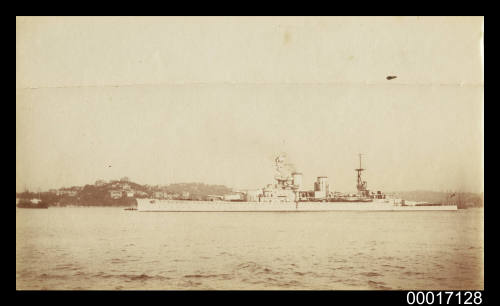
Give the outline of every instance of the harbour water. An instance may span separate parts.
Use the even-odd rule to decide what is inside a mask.
[[[484,252],[483,233],[483,209],[470,209],[446,212],[289,212],[243,212],[190,212],[164,213],[126,211],[121,208],[99,207],[51,207],[47,209],[16,209],[16,288],[20,290],[28,289],[57,290],[89,289],[148,290],[179,289],[183,290],[234,289],[267,290],[314,289],[325,290],[452,289],[483,289]]]

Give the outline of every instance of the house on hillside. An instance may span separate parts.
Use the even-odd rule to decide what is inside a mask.
[[[77,191],[75,190],[69,190],[63,189],[59,189],[58,191],[57,189],[56,195],[61,196],[68,195],[66,196],[71,196],[73,197],[77,195]]]
[[[140,197],[147,197],[148,195],[148,193],[141,191],[135,191],[134,194],[135,192],[135,196]]]
[[[107,183],[106,182],[105,180],[97,180],[94,185],[98,187],[103,186]]]
[[[110,193],[110,197],[113,199],[117,199],[122,197],[122,191],[120,190],[110,190],[109,193]]]
[[[164,192],[160,191],[156,191],[155,193],[154,191],[154,198],[159,199],[163,199],[167,197],[167,194]]]

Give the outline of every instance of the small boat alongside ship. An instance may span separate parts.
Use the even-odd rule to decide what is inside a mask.
[[[380,191],[372,192],[367,187],[367,182],[362,180],[362,172],[367,169],[362,168],[360,155],[360,165],[355,170],[357,174],[357,194],[348,194],[337,192],[330,192],[327,176],[319,176],[314,184],[314,190],[302,190],[302,173],[295,171],[286,171],[285,157],[281,155],[275,159],[276,174],[275,179],[275,184],[270,184],[261,189],[243,192],[241,198],[226,200],[215,198],[211,201],[176,200],[152,198],[137,198],[137,210],[141,212],[266,212],[331,211],[457,211],[457,205],[449,203],[443,204],[438,204],[423,202],[409,201],[384,194]]]

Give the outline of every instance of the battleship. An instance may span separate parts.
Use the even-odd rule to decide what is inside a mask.
[[[368,189],[367,182],[362,179],[362,172],[366,170],[362,167],[361,154],[359,154],[359,168],[355,169],[357,176],[357,192],[352,194],[336,192],[331,192],[327,176],[318,176],[313,190],[303,190],[302,181],[302,173],[290,169],[286,163],[286,156],[282,154],[275,158],[276,175],[274,184],[269,184],[261,189],[244,191],[231,196],[214,196],[208,201],[179,200],[159,198],[137,198],[137,211],[142,212],[289,212],[322,211],[457,211],[457,205],[451,203],[437,204],[424,202],[410,201],[386,194],[380,191],[373,192]]]

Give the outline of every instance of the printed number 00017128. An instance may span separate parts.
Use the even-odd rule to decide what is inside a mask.
[[[427,292],[418,291],[418,292],[409,291],[407,294],[407,301],[408,305],[415,305],[413,304],[421,305],[425,304],[430,305],[434,304],[445,305],[453,304],[464,305],[479,305],[483,302],[482,298],[482,294],[480,291],[472,292],[468,291],[464,292],[451,292],[453,291],[438,292],[436,293],[431,291]]]

